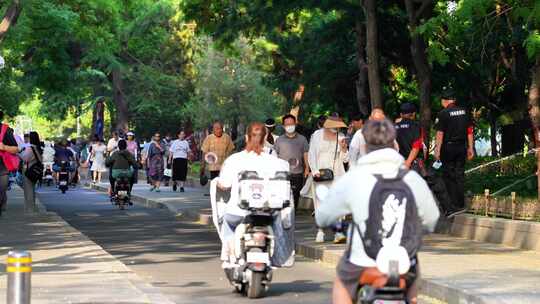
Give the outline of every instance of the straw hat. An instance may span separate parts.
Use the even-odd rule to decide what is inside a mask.
[[[338,128],[347,128],[347,126],[340,117],[335,116],[331,116],[327,118],[323,126],[323,128],[327,129]]]

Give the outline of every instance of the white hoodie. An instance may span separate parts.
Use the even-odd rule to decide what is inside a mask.
[[[359,159],[356,166],[342,177],[334,184],[316,212],[316,222],[321,227],[329,226],[340,218],[349,214],[353,215],[354,222],[358,224],[362,233],[366,231],[365,222],[369,215],[369,202],[372,191],[377,181],[373,174],[379,174],[386,178],[395,178],[404,163],[404,158],[394,149],[387,148],[371,152]],[[403,180],[410,188],[417,204],[418,215],[422,219],[422,223],[429,231],[433,231],[439,217],[439,211],[432,193],[423,178],[412,170],[404,176]],[[352,243],[350,262],[359,266],[368,267],[375,267],[377,263],[365,253],[363,244],[357,231],[353,231],[353,236],[348,238]]]

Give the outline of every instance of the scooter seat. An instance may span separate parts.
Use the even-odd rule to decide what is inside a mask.
[[[360,285],[369,285],[375,288],[382,288],[386,287],[389,279],[388,275],[381,272],[378,268],[374,267],[371,267],[364,269],[362,273],[359,281]],[[404,275],[401,275],[399,281],[399,288],[404,289],[406,288],[406,279]]]

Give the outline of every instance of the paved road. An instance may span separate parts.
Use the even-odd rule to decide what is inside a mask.
[[[72,225],[119,259],[141,277],[161,290],[164,294],[177,303],[222,303],[233,300],[235,304],[243,303],[330,303],[331,289],[331,282],[334,276],[334,269],[325,265],[300,258],[294,268],[277,270],[274,275],[274,280],[267,298],[251,301],[233,293],[221,270],[218,257],[219,251],[219,240],[215,232],[204,226],[176,220],[171,214],[164,210],[150,209],[135,206],[124,212],[112,207],[105,195],[95,192],[82,189],[68,191],[64,196],[52,188],[40,189],[40,198],[49,210],[56,212]]]

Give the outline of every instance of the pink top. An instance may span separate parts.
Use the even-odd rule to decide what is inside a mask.
[[[137,143],[134,141],[127,141],[127,149],[135,158],[137,161],[137,149],[138,151]]]

